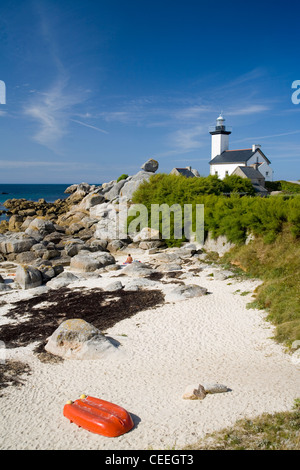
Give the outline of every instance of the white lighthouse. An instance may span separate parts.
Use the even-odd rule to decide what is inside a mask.
[[[211,159],[215,158],[216,156],[221,154],[229,149],[229,136],[232,132],[226,129],[225,124],[225,120],[221,113],[216,122],[216,126],[211,129],[210,133],[212,137],[211,154]]]

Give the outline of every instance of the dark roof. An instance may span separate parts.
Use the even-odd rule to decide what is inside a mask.
[[[239,150],[231,150],[225,151],[221,154],[216,156],[215,158],[210,161],[210,164],[214,164],[235,163],[245,163],[258,151],[265,160],[269,163],[271,163],[268,159],[260,149],[256,149],[254,153],[251,149],[241,149]]]
[[[215,158],[210,161],[210,164],[227,163],[244,163],[246,162],[253,156],[254,152],[250,149],[244,149],[246,150],[241,150],[225,151],[221,154],[216,156]]]
[[[195,177],[194,173],[193,173],[189,170],[185,168],[175,168],[180,174],[186,177]]]
[[[259,172],[259,171],[252,167],[244,167],[240,166],[236,168],[238,168],[244,173],[247,178],[254,179],[261,179],[265,177]]]

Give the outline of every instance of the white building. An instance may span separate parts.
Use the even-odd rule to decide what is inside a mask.
[[[271,162],[263,153],[260,145],[252,145],[252,148],[235,150],[229,150],[229,135],[231,134],[231,130],[225,127],[225,119],[220,115],[216,122],[216,126],[210,131],[212,137],[211,150],[210,173],[212,175],[216,175],[221,179],[225,178],[227,175],[231,175],[238,167],[251,167],[259,171],[266,181],[273,181],[273,171],[270,166]]]

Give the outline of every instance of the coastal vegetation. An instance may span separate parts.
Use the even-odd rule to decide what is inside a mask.
[[[264,309],[268,312],[267,319],[276,325],[276,330],[275,339],[280,342],[284,342],[287,346],[291,346],[293,342],[300,339],[300,268],[299,264],[300,254],[300,239],[295,237],[291,231],[289,226],[285,225],[281,232],[272,243],[265,243],[263,236],[257,236],[251,244],[236,246],[223,256],[220,263],[227,263],[239,266],[247,275],[262,279],[263,283],[256,289],[256,297],[254,301],[249,304],[249,308],[255,308]]]
[[[143,182],[133,196],[133,203],[141,203],[147,206],[150,221],[152,204],[181,204],[204,205],[205,233],[210,233],[214,239],[222,235],[236,246],[222,258],[221,262],[239,266],[249,276],[262,279],[263,283],[257,290],[255,300],[250,306],[267,310],[269,320],[276,325],[276,340],[291,345],[293,341],[300,339],[300,198],[297,192],[299,184],[285,185],[280,181],[280,187],[287,187],[290,192],[295,189],[293,194],[281,194],[264,198],[252,196],[250,191],[242,197],[240,193],[245,193],[247,188],[242,178],[227,177],[222,181],[213,176],[205,178],[186,178],[181,176],[158,174],[151,177],[149,182]],[[168,246],[178,246],[186,239],[175,240],[171,233],[171,237],[166,242]],[[227,191],[231,187],[230,196],[224,195]]]
[[[293,183],[282,180],[278,181],[272,182],[266,182],[266,188],[271,191],[281,191],[286,194],[293,194],[297,193],[300,194],[300,184],[296,183]]]
[[[253,419],[246,419],[240,420],[233,426],[207,436],[195,444],[187,446],[184,450],[296,450],[300,448],[300,400],[296,400],[293,409],[287,412],[280,412],[272,414],[264,414]]]
[[[248,197],[254,194],[247,189],[249,184],[253,188],[250,180],[231,176],[221,180],[214,176],[188,179],[182,176],[158,174],[151,177],[149,182],[143,182],[133,196],[133,202],[137,204],[143,204],[148,208],[149,221],[151,221],[151,204],[166,204],[170,206],[177,203],[184,207],[184,204],[203,204],[205,213],[205,233],[211,232],[214,237],[225,235],[230,242],[240,244],[244,243],[250,233],[257,236],[263,236],[266,243],[270,243],[276,240],[277,235],[283,231],[284,226],[288,226],[295,239],[300,236],[300,198],[296,195],[289,196],[281,195],[264,198],[258,197]],[[170,239],[166,241],[170,247],[174,240]],[[225,195],[229,192],[230,196]]]
[[[129,177],[128,176],[127,174],[122,174],[117,180],[117,182],[121,182],[119,181],[125,180]]]

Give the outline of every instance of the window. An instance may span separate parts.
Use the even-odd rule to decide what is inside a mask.
[[[270,175],[269,174],[268,170],[266,173],[266,176]]]
[[[227,170],[225,173],[225,176],[228,176],[229,174],[229,172]]]
[[[218,171],[215,171],[215,176],[218,176]]]

